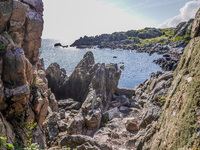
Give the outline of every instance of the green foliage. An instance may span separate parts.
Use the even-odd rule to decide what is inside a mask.
[[[12,39],[10,35],[9,36],[8,32],[3,32],[2,36],[9,42],[7,43],[12,43]]]
[[[137,47],[142,47],[144,45],[140,44],[136,44]]]
[[[161,106],[163,106],[165,104],[166,100],[166,99],[161,96],[157,96],[157,98]]]
[[[38,147],[40,146],[36,143],[32,143],[32,137],[33,139],[32,134],[33,130],[37,129],[38,127],[37,123],[33,121],[29,122],[26,122],[22,123],[22,127],[24,130],[24,132],[27,138],[26,145],[28,145],[24,148],[22,147],[20,142],[12,144],[8,143],[6,143],[7,138],[1,137],[0,138],[0,148],[4,148],[10,150],[14,148],[16,150],[42,150]]]
[[[41,149],[40,149],[38,144],[37,143],[33,143],[28,146],[29,147],[24,148],[24,150],[43,150]]]
[[[185,34],[186,35],[180,36],[176,36],[170,40],[174,42],[183,41],[187,43],[189,42],[191,38],[190,33],[191,35],[191,29],[188,29]]]
[[[7,46],[6,44],[0,44],[0,50],[6,50]]]
[[[0,57],[4,56],[6,52],[7,46],[6,44],[0,44]]]
[[[6,142],[7,138],[3,137],[0,137],[0,148],[4,149],[3,148],[8,150],[12,150],[10,149],[14,148],[13,144],[8,143]]]
[[[169,38],[173,37],[174,35],[174,29],[172,28],[169,28],[165,29],[161,29],[161,30],[163,33],[163,35]]]
[[[31,122],[26,122],[24,123],[25,129],[25,133],[27,137],[27,139],[28,139],[26,143],[28,147],[32,145],[32,140],[33,136],[32,138],[32,133],[34,129],[38,128],[37,123],[32,120]]]

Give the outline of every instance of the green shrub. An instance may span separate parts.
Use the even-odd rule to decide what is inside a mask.
[[[0,137],[0,148],[4,149],[3,148],[8,150],[12,150],[10,149],[14,148],[13,144],[8,143],[6,142],[7,138],[3,137]]]

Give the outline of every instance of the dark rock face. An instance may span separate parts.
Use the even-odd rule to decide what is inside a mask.
[[[54,47],[62,46],[61,43],[56,43],[55,45],[54,43]]]
[[[72,74],[69,78],[67,85],[68,90],[65,92],[67,93],[69,98],[72,98],[77,101],[82,102],[84,101],[90,89],[92,89],[96,90],[97,95],[100,95],[104,102],[105,103],[110,100],[118,84],[118,81],[120,77],[121,71],[117,69],[117,64],[111,64],[107,65],[103,64],[95,64],[94,59],[92,52],[87,52],[84,56],[84,57],[77,66]]]
[[[67,45],[63,46],[61,43],[57,43],[53,45],[55,46],[53,47],[60,47],[67,48],[69,46]]]
[[[178,64],[179,60],[171,57],[170,56],[168,57],[160,58],[156,60],[152,61],[154,62],[159,65],[160,65],[161,68],[168,71],[174,71],[176,68]]]
[[[64,68],[60,68],[60,66],[56,63],[52,63],[46,70],[46,76],[48,81],[48,85],[50,89],[51,87],[51,91],[55,94],[57,100],[66,98],[66,83],[68,79],[67,74],[66,76],[66,72]]]

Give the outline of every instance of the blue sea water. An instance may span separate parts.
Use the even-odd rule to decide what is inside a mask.
[[[61,68],[65,68],[69,76],[73,71],[76,66],[80,61],[83,57],[86,52],[88,51],[92,51],[94,55],[96,64],[97,63],[117,63],[119,68],[122,65],[126,66],[122,72],[118,87],[122,87],[133,88],[134,86],[139,84],[146,80],[148,78],[149,78],[152,72],[162,71],[162,70],[159,66],[154,63],[153,64],[153,60],[161,57],[163,56],[156,54],[154,54],[150,56],[146,53],[136,53],[135,51],[125,50],[97,49],[99,48],[93,49],[78,49],[69,47],[69,48],[54,47],[54,44],[59,41],[48,39],[43,39],[42,41],[42,45],[40,51],[40,58],[44,58],[45,67],[47,68],[51,63],[55,62],[59,64]],[[113,58],[113,56],[117,56],[117,58]]]

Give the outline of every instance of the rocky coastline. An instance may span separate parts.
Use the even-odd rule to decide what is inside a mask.
[[[166,70],[175,70],[171,71],[152,73],[151,78],[136,86],[132,89],[118,87],[118,82],[121,75],[121,71],[116,64],[96,63],[92,52],[87,52],[80,61],[71,75],[67,77],[65,69],[60,68],[59,64],[53,63],[45,70],[43,60],[39,58],[39,48],[41,45],[41,38],[43,27],[43,5],[42,0],[4,0],[0,2],[0,112],[0,149],[5,150],[31,149],[60,150],[72,149],[83,150],[117,150],[124,149],[128,150],[169,149],[189,149],[198,150],[200,146],[199,134],[200,117],[200,100],[199,92],[200,82],[199,77],[200,73],[199,69],[200,65],[199,61],[200,51],[200,8],[197,13],[195,19],[186,23],[182,23],[175,29],[164,29],[147,28],[136,35],[143,40],[155,39],[162,35],[170,35],[172,30],[176,33],[177,37],[170,37],[170,39],[183,37],[184,41],[175,42],[164,40],[163,43],[170,42],[168,45],[179,45],[165,49],[163,45],[157,41],[157,47],[153,50],[164,55],[163,59],[156,61],[160,65],[165,64]],[[129,41],[123,33],[115,33],[111,35],[101,35],[100,40],[109,38],[116,39],[120,42]],[[138,52],[143,50],[141,46],[136,44],[141,44],[141,40],[137,38],[131,38],[138,47]],[[126,36],[131,36],[135,35],[135,31],[128,31]],[[98,40],[93,40],[94,43],[88,46],[98,45]],[[191,40],[186,38],[191,32]],[[160,53],[159,43],[163,47]],[[173,61],[173,65],[167,63]],[[189,43],[185,46],[188,39]],[[152,49],[147,52],[151,53]]]
[[[164,70],[175,70],[176,67],[178,63],[177,62],[180,58],[183,53],[184,49],[191,38],[190,35],[193,22],[194,19],[192,19],[187,22],[183,22],[179,24],[176,28],[161,29],[151,28],[147,28],[139,30],[130,30],[126,32],[117,32],[110,34],[103,34],[98,36],[90,37],[84,36],[77,40],[72,44],[69,46],[74,47],[76,47],[81,49],[97,47],[100,48],[121,49],[126,50],[134,50],[137,52],[143,52],[147,53],[150,55],[154,54],[152,53],[163,54],[169,54],[170,58],[166,59],[164,58],[157,60],[155,60],[155,63],[160,65]]]

